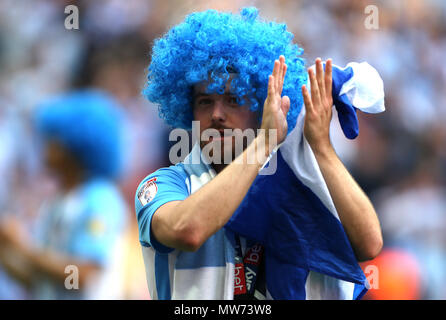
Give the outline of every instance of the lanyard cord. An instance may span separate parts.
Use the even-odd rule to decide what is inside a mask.
[[[257,243],[247,249],[243,258],[243,256],[240,237],[236,236],[236,247],[234,279],[234,300],[250,300],[257,299],[254,294],[256,290],[256,283],[259,276],[259,271],[263,270],[262,266],[261,266],[263,254],[263,246]]]

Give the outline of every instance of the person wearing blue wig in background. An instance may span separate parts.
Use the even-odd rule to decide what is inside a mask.
[[[9,256],[0,259],[12,275],[28,286],[34,299],[114,299],[122,297],[121,284],[115,268],[119,259],[119,240],[126,225],[126,206],[115,182],[120,176],[122,169],[122,115],[119,107],[112,98],[103,92],[92,90],[82,90],[61,95],[45,101],[37,108],[34,120],[39,137],[42,141],[44,160],[49,170],[58,181],[59,193],[55,199],[46,202],[41,209],[34,238],[24,240],[11,230],[1,227],[0,236],[3,246],[8,246],[20,262],[20,267],[8,261]]]
[[[200,124],[198,141],[183,161],[167,168],[162,168],[149,175],[141,182],[136,191],[135,204],[150,294],[153,299],[257,299],[274,298],[267,275],[275,271],[262,262],[262,257],[272,252],[264,252],[264,243],[259,239],[244,237],[226,225],[238,208],[243,206],[248,195],[253,191],[259,198],[255,202],[267,201],[273,193],[295,192],[293,188],[271,185],[263,192],[256,190],[256,178],[262,166],[293,130],[301,111],[306,111],[304,133],[317,161],[357,259],[362,260],[371,259],[379,253],[382,245],[381,229],[373,206],[339,160],[330,142],[329,130],[332,113],[332,62],[328,59],[324,71],[321,59],[317,59],[315,71],[308,70],[311,94],[305,85],[308,79],[301,48],[292,42],[293,36],[287,29],[286,25],[262,20],[256,8],[244,8],[240,14],[223,13],[212,10],[193,13],[155,42],[148,72],[148,81],[144,93],[149,100],[158,104],[160,116],[174,128],[191,129],[193,119]],[[250,143],[244,143],[238,153],[234,143],[237,134],[234,130],[263,129],[266,135],[257,135]],[[265,212],[253,211],[253,218],[241,227],[253,229],[257,227],[256,212],[259,217]],[[288,248],[305,246],[301,239],[295,243],[281,243]],[[203,139],[203,132],[213,128],[215,133]],[[254,202],[247,204],[248,211],[257,210]],[[296,298],[283,292],[275,297]],[[204,153],[211,146],[217,146],[212,153]],[[258,159],[254,164],[247,161],[251,156]],[[302,292],[305,285],[303,281],[296,290]],[[284,224],[283,233],[291,230]],[[229,153],[230,163],[223,161]],[[268,134],[275,132],[277,141]],[[277,209],[282,205],[279,200],[275,205]],[[315,228],[313,237],[320,237]],[[282,282],[291,280],[283,275]]]

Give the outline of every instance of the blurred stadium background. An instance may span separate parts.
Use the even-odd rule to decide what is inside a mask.
[[[378,258],[361,266],[373,265],[379,273],[366,299],[446,299],[446,60],[446,2],[439,0],[329,0],[325,1],[303,0],[214,1],[196,0],[107,0],[85,1],[40,0],[26,1],[1,0],[0,12],[0,224],[8,224],[10,219],[19,221],[20,227],[32,234],[40,206],[56,193],[57,183],[48,175],[42,162],[42,150],[35,142],[36,133],[31,120],[37,105],[47,98],[79,88],[91,87],[104,90],[114,97],[126,115],[126,169],[118,183],[127,204],[127,227],[120,237],[123,254],[115,280],[124,284],[116,299],[149,299],[134,213],[134,193],[140,180],[152,171],[168,164],[168,128],[158,118],[156,108],[141,96],[153,41],[191,12],[210,8],[236,12],[243,6],[256,5],[263,17],[287,24],[295,36],[295,41],[305,49],[305,57],[309,63],[317,57],[332,58],[335,64],[343,66],[352,61],[367,61],[378,70],[384,80],[387,112],[377,115],[360,115],[360,136],[354,141],[347,141],[336,128],[333,132],[333,139],[341,158],[375,205],[382,225],[385,247]],[[18,299],[41,298],[16,281],[0,266],[0,299]],[[71,4],[79,7],[79,30],[66,30],[64,7]],[[363,25],[367,15],[363,10],[369,5],[376,5],[379,11],[379,30],[369,30]]]

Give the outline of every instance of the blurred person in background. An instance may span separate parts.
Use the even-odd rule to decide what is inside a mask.
[[[167,153],[168,147],[168,128],[158,116],[156,108],[151,105],[148,106],[141,94],[141,84],[144,79],[144,70],[147,63],[145,53],[149,43],[138,34],[126,34],[98,43],[92,43],[89,47],[76,77],[75,86],[80,87],[95,87],[110,93],[116,98],[126,115],[124,125],[126,129],[125,134],[125,179],[119,181],[128,205],[133,205],[134,197],[134,187],[145,175],[147,171],[152,171],[168,161]]]
[[[133,204],[134,185],[145,176],[146,171],[162,165],[166,154],[163,150],[167,148],[167,137],[154,109],[145,107],[140,92],[146,59],[144,55],[152,39],[163,29],[172,7],[169,2],[132,0],[124,4],[120,1],[70,1],[36,0],[33,5],[7,0],[0,5],[0,64],[2,71],[0,78],[0,97],[10,102],[12,110],[21,110],[17,117],[27,129],[31,129],[27,120],[38,102],[61,92],[88,87],[99,88],[113,95],[120,103],[119,107],[127,115],[125,123],[126,141],[124,176],[119,181],[119,186],[125,200]],[[21,222],[22,227],[33,225],[36,208],[55,192],[47,189],[47,182],[53,182],[39,167],[31,176],[19,175],[14,187],[9,180],[1,183],[12,197],[8,201],[6,211],[14,213],[14,217]],[[133,219],[124,236],[125,268],[126,298],[148,298],[144,269],[139,247],[135,240],[137,236],[137,227]],[[64,28],[64,20],[67,16],[64,12],[65,5],[77,5],[80,13],[80,30],[68,30]],[[9,144],[13,154],[20,149],[27,151],[29,143],[33,142],[31,136],[24,137],[21,144]],[[8,137],[12,135],[11,126],[3,127]],[[38,159],[35,152],[21,159]],[[21,214],[25,205],[31,209],[30,214]],[[20,296],[0,294],[0,298],[12,298]],[[149,153],[141,151],[148,148],[155,151]],[[9,167],[5,167],[7,172],[14,172]],[[45,185],[39,188],[34,185]]]
[[[43,205],[32,236],[26,234],[18,220],[9,219],[0,225],[0,261],[9,274],[29,287],[33,299],[122,299],[122,270],[119,269],[122,263],[121,237],[126,225],[126,205],[116,185],[115,179],[119,178],[122,168],[122,132],[121,121],[123,114],[110,96],[98,91],[86,90],[66,94],[46,101],[36,110],[35,123],[42,139],[46,165],[59,182],[59,194]],[[72,278],[71,287],[65,282],[71,271]]]
[[[127,204],[133,206],[134,198],[134,188],[148,172],[167,163],[168,135],[167,127],[157,115],[157,109],[148,107],[140,92],[146,61],[144,53],[148,46],[147,41],[136,33],[122,35],[105,40],[98,43],[91,43],[83,59],[82,67],[77,71],[75,86],[80,87],[95,87],[110,93],[116,98],[126,115],[123,121],[125,145],[124,155],[125,159],[125,177],[119,181],[119,187]],[[137,225],[135,219],[131,219],[124,237],[126,257],[124,260],[126,264],[126,298],[148,298],[148,292],[145,283],[145,277],[144,268],[139,246],[137,246]]]

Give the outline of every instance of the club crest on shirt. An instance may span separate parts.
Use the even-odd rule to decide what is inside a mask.
[[[157,187],[156,180],[158,178],[154,178],[147,180],[140,189],[137,196],[142,206],[144,206],[153,200],[156,194],[158,189]]]

